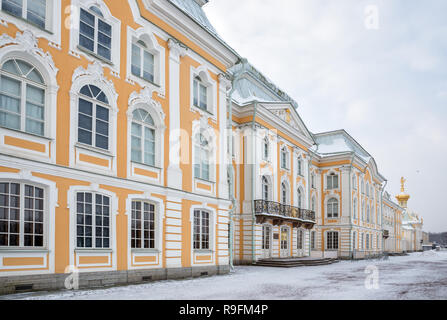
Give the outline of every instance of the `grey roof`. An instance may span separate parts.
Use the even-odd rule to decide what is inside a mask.
[[[365,162],[368,163],[372,157],[350,136],[343,130],[338,131],[329,132],[325,133],[315,134],[314,137],[316,144],[312,150],[323,156],[328,156],[340,153],[353,152]]]
[[[218,36],[217,32],[208,19],[199,2],[192,0],[168,0],[173,4],[194,20],[203,27],[216,36]]]
[[[240,105],[253,101],[268,102],[280,102],[291,103],[296,108],[298,108],[298,103],[287,94],[279,88],[269,79],[248,62],[244,61],[241,63],[236,65],[229,70],[236,78],[239,74],[240,76],[236,82],[235,80],[234,87],[235,91],[232,98]]]

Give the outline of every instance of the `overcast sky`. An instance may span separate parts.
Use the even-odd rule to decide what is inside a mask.
[[[309,129],[315,133],[343,128],[357,140],[376,160],[379,170],[388,180],[387,190],[394,196],[400,192],[400,177],[405,176],[407,180],[407,191],[411,196],[409,207],[424,217],[424,230],[434,232],[447,231],[447,211],[444,207],[447,176],[445,166],[447,150],[447,0],[335,0],[212,0],[204,8],[211,22],[225,41],[299,103],[298,111]]]

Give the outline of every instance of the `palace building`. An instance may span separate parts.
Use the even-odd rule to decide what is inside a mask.
[[[21,290],[60,289],[68,286],[91,287],[229,273],[232,264],[252,264],[262,259],[299,257],[359,259],[380,255],[387,246],[386,233],[399,240],[400,228],[384,228],[383,206],[395,210],[393,224],[400,223],[403,213],[384,194],[385,178],[380,174],[374,158],[344,130],[321,133],[311,133],[300,117],[297,103],[228,45],[217,33],[203,11],[208,0],[0,0],[0,294],[17,292]],[[400,250],[401,246],[393,243],[389,250]]]

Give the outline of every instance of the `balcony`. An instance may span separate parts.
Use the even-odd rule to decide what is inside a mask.
[[[304,227],[308,229],[312,229],[316,222],[315,215],[315,211],[307,210],[295,207],[289,205],[285,205],[277,202],[261,200],[255,200],[255,213],[257,217],[257,223],[264,223],[268,218],[272,219],[274,225],[280,225],[287,222],[292,222],[295,227]]]

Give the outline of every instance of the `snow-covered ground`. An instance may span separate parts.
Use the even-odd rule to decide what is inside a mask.
[[[347,261],[332,265],[313,267],[303,267],[287,269],[247,266],[235,268],[235,272],[228,275],[177,281],[164,281],[147,284],[94,290],[65,291],[46,293],[35,293],[5,296],[0,299],[54,299],[71,300],[96,299],[117,300],[128,299],[137,300],[141,299],[158,300],[170,299],[181,300],[259,300],[270,299],[274,300],[283,299],[287,300],[304,299],[363,299],[367,300],[382,299],[447,299],[447,251],[436,252],[430,251],[422,253],[415,253],[405,257],[391,257],[387,260]],[[378,286],[374,285],[374,278],[377,274]]]

